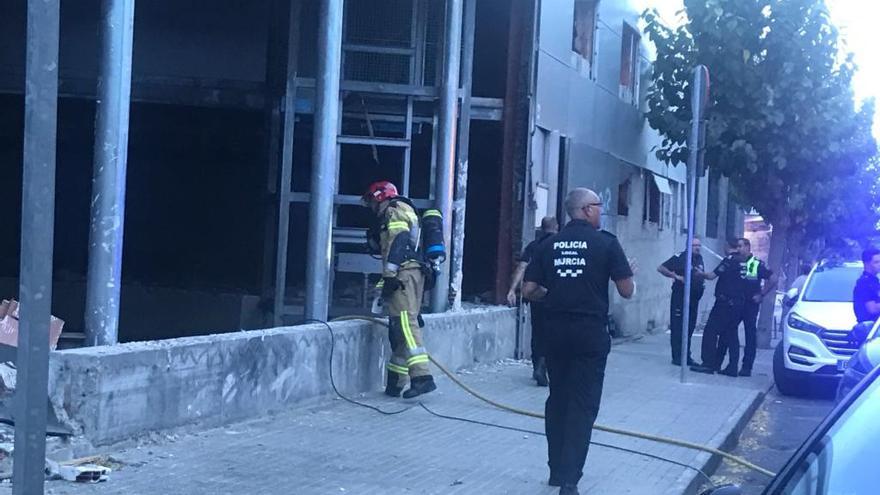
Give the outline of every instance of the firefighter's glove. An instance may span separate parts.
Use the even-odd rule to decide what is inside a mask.
[[[383,277],[382,298],[386,300],[390,298],[398,289],[402,289],[402,285],[400,281],[395,277]]]

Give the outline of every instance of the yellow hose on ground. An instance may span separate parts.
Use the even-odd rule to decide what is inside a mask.
[[[634,431],[594,424],[594,429],[605,432],[679,446],[708,453],[719,456],[726,460],[763,474],[769,477],[774,477],[775,473],[752,463],[740,457],[728,453],[718,449],[686,441]],[[429,355],[430,361],[460,387],[471,395],[499,409],[517,414],[540,419],[546,418],[543,413],[526,410],[500,403],[481,394],[464,383],[452,372]],[[336,318],[330,321],[342,321],[361,320],[388,327],[387,320],[375,317],[354,315]]]

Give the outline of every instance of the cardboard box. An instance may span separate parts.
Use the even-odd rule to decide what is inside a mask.
[[[0,344],[17,347],[18,341],[19,319],[19,304],[16,300],[4,301],[0,305]],[[50,316],[49,337],[50,347],[53,351],[56,347],[64,325],[64,321],[54,316]]]

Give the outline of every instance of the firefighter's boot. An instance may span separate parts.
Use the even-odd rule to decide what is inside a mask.
[[[387,381],[386,383],[385,394],[391,397],[399,398],[403,390],[404,380],[402,376],[398,373],[390,370],[387,373]]]
[[[408,399],[414,398],[420,395],[428,393],[433,391],[437,388],[432,376],[430,374],[425,376],[420,376],[411,378],[411,387],[403,393],[403,398]]]

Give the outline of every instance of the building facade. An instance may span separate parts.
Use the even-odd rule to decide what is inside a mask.
[[[434,311],[460,307],[460,303],[501,303],[517,253],[531,239],[542,216],[560,214],[565,190],[580,186],[594,188],[605,202],[604,227],[616,234],[640,266],[638,298],[631,302],[614,301],[615,326],[628,335],[667,325],[669,282],[653,272],[657,265],[684,246],[685,170],[657,162],[651,149],[659,140],[644,121],[644,94],[649,83],[651,51],[638,26],[642,3],[629,0],[338,0],[189,1],[157,0],[137,3],[133,17],[132,87],[125,205],[120,340],[144,340],[297,322],[316,293],[325,292],[330,316],[366,310],[378,266],[362,247],[370,217],[358,197],[372,180],[391,179],[422,208],[444,204],[451,223],[449,303],[434,300]],[[61,27],[55,275],[55,311],[74,332],[83,330],[90,210],[94,158],[96,85],[101,76],[100,39],[109,33],[97,0],[62,3]],[[25,2],[0,0],[0,171],[5,191],[0,197],[4,226],[0,233],[0,297],[14,296],[18,266],[26,35]],[[330,47],[318,39],[326,19],[320,7],[329,3],[344,5],[340,19],[341,57],[335,156],[329,163],[314,164],[323,64]],[[710,176],[700,179],[696,231],[715,252],[722,252],[723,239],[742,232],[742,218],[730,199],[724,179]],[[313,175],[329,169],[330,215],[317,225],[309,225],[309,212],[315,202]],[[310,245],[320,227],[329,229],[329,247]],[[308,270],[320,267],[319,285],[306,283]],[[457,105],[443,106],[450,93]]]

